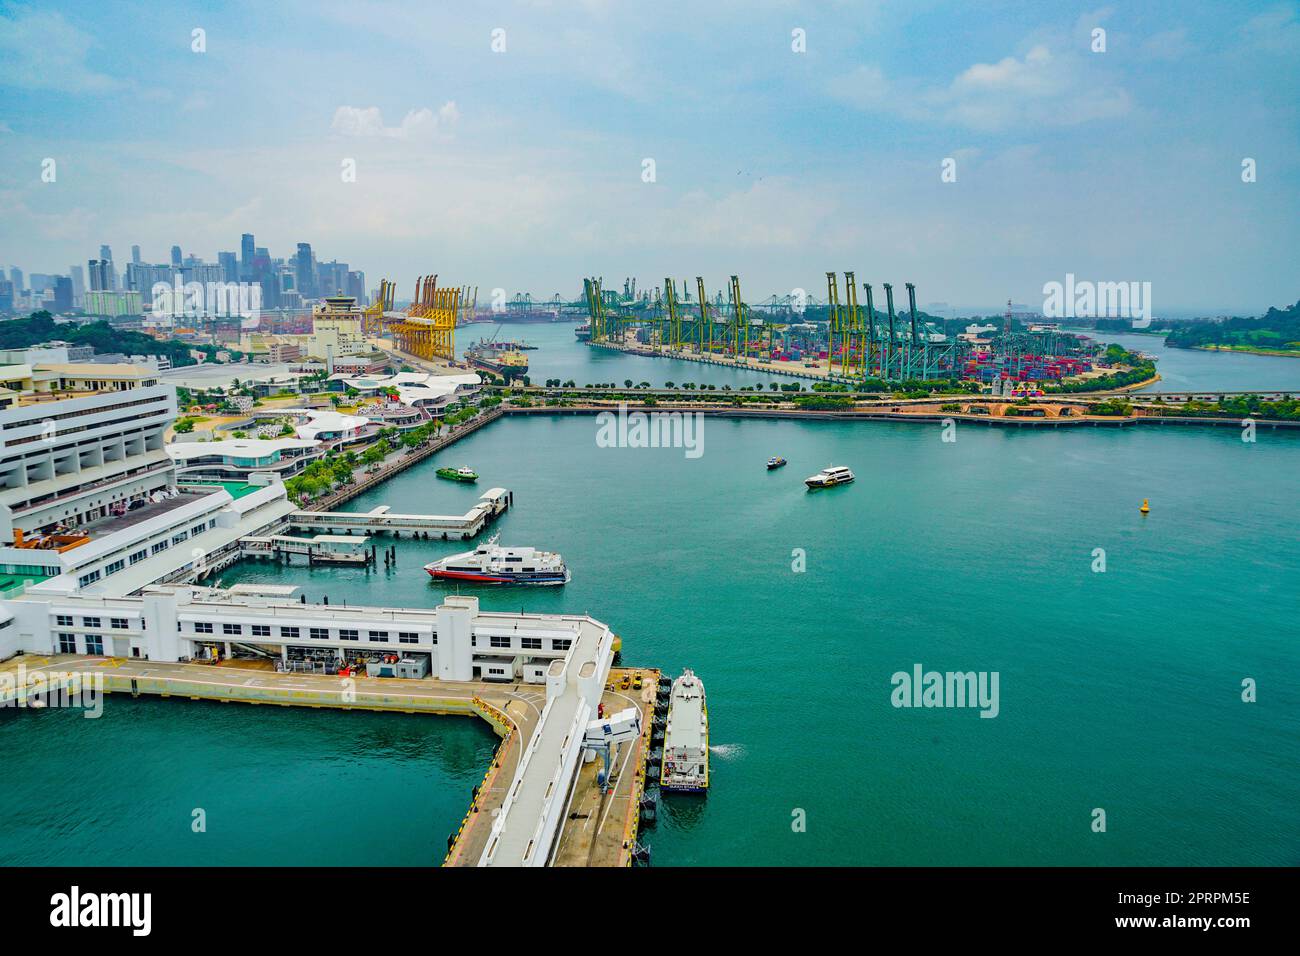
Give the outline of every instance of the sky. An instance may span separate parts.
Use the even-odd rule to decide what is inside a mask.
[[[969,310],[1042,301],[1045,283],[1077,280],[1150,282],[1155,315],[1256,313],[1300,298],[1300,2],[942,3],[929,0],[838,2],[418,2],[0,3],[0,265],[59,274],[110,244],[120,270],[137,243],[146,261],[166,261],[173,243],[212,262],[248,231],[275,256],[290,257],[298,241],[365,271],[371,288],[386,276],[408,297],[418,275],[438,272],[440,284],[492,288],[577,298],[583,276],[602,275],[608,289],[635,275],[643,285],[703,275],[710,290],[739,274],[747,301],[801,289],[824,298],[826,270],[854,270],[860,281],[916,282],[919,301]],[[1253,160],[1254,182],[1243,182],[1244,161]]]

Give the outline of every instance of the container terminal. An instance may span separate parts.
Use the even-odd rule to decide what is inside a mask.
[[[446,847],[446,864],[476,866],[626,865],[649,858],[636,839],[643,819],[653,820],[653,798],[646,786],[656,732],[661,736],[667,692],[656,670],[625,671],[614,666],[621,644],[608,625],[588,615],[503,613],[481,610],[474,596],[447,596],[435,608],[392,608],[307,604],[288,586],[245,584],[226,589],[203,585],[216,570],[250,555],[336,564],[375,561],[370,534],[469,539],[514,503],[508,489],[492,488],[463,516],[395,514],[383,507],[364,513],[301,512],[289,499],[283,481],[263,473],[218,483],[181,479],[163,437],[176,416],[175,389],[146,367],[85,364],[79,380],[48,379],[44,389],[13,393],[0,409],[0,541],[0,657],[0,706],[39,706],[36,676],[55,689],[83,679],[102,679],[105,691],[269,705],[474,715],[488,721],[503,738],[482,785],[467,797],[468,813]]]

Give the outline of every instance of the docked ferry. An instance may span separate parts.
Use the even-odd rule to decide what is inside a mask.
[[[433,578],[455,580],[481,584],[562,585],[570,581],[570,573],[559,554],[527,547],[516,548],[499,546],[495,535],[473,551],[456,554],[426,565],[425,569]]]
[[[826,488],[849,483],[855,481],[855,475],[850,469],[844,466],[829,466],[818,473],[805,479],[805,484],[811,489]]]
[[[691,669],[685,669],[672,685],[663,749],[663,759],[660,783],[661,791],[706,792],[709,785],[708,717],[704,685]]]

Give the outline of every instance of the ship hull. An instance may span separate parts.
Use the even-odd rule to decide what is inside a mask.
[[[537,575],[497,575],[485,573],[449,571],[433,568],[425,568],[432,578],[450,580],[489,585],[509,585],[554,586],[564,585],[569,579],[568,575],[545,574]]]
[[[470,366],[486,372],[504,377],[508,380],[519,378],[527,374],[529,365],[506,365],[481,356],[476,354],[467,354],[466,359]]]

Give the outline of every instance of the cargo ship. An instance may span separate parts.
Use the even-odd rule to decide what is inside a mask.
[[[709,782],[708,719],[705,691],[702,681],[688,668],[673,681],[664,740],[660,788],[665,791],[694,792],[702,793],[708,790]]]
[[[424,566],[432,578],[485,584],[550,585],[562,585],[569,582],[570,574],[559,553],[542,551],[529,547],[512,548],[498,545],[498,535],[493,535],[489,540],[472,551],[455,554]]]
[[[520,378],[527,374],[529,366],[527,357],[520,351],[513,349],[502,350],[494,347],[488,343],[479,342],[467,349],[465,353],[466,360],[470,366],[502,377],[508,380]]]

